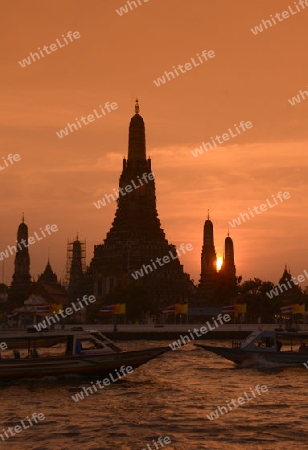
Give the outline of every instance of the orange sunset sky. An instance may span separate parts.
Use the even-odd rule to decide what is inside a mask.
[[[237,274],[247,278],[254,277],[277,282],[287,263],[294,277],[308,270],[307,248],[307,174],[308,98],[292,107],[287,100],[308,87],[307,29],[308,7],[257,35],[249,31],[264,19],[288,9],[294,0],[190,0],[149,0],[120,17],[115,11],[127,3],[123,0],[26,2],[13,0],[2,5],[1,74],[1,162],[10,154],[20,154],[21,160],[0,171],[2,215],[0,241],[0,251],[15,243],[17,229],[24,211],[30,236],[47,224],[56,224],[60,230],[30,247],[31,273],[35,278],[45,269],[49,247],[51,265],[61,279],[65,273],[67,239],[73,240],[77,234],[87,242],[87,264],[92,259],[94,244],[102,243],[114,218],[116,202],[99,209],[92,204],[118,186],[123,157],[127,156],[128,126],[134,111],[135,97],[139,98],[140,112],[146,124],[147,155],[151,157],[155,176],[158,213],[167,238],[172,244],[192,243],[194,250],[180,258],[185,270],[197,282],[199,278],[203,228],[208,208],[213,222],[216,253],[221,256],[230,221],[281,192],[289,191],[291,198],[229,231],[234,243]],[[253,128],[198,157],[190,152],[213,136],[221,135],[243,120],[253,122]],[[118,109],[61,139],[55,133],[77,118],[88,115],[107,102],[117,102]],[[152,82],[174,67],[188,62],[204,50],[215,52],[215,57],[159,87]],[[80,38],[23,68],[17,63],[39,48],[48,47],[70,31],[80,32]],[[4,282],[11,283],[14,259],[11,255],[4,263]]]

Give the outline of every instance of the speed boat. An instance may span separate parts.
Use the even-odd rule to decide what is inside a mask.
[[[293,332],[277,330],[275,331],[253,331],[243,342],[233,341],[231,348],[199,344],[195,343],[194,345],[203,349],[209,351],[226,359],[230,360],[239,365],[245,362],[268,361],[274,363],[298,365],[303,364],[308,362],[308,345],[306,347],[306,342],[308,343],[308,333],[300,332]]]
[[[142,350],[124,351],[100,332],[96,330],[88,330],[81,327],[74,327],[69,330],[39,331],[32,327],[26,331],[3,331],[0,336],[1,345],[0,362],[0,378],[10,378],[37,377],[55,375],[76,374],[87,375],[102,374],[125,367],[136,368],[157,357],[171,350],[169,346],[165,347],[149,348]],[[27,346],[18,347],[22,343],[26,342]]]

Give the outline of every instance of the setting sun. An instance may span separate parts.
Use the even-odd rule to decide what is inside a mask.
[[[223,257],[219,256],[217,257],[216,266],[218,272],[221,268],[223,263]]]

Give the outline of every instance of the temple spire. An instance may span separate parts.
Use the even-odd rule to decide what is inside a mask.
[[[204,226],[203,244],[206,248],[206,246],[211,246],[209,247],[214,248],[214,242],[213,225],[212,221],[209,218],[205,221]]]
[[[136,98],[135,107],[135,113],[138,114],[139,114],[140,109],[139,104],[138,98]]]
[[[28,226],[24,222],[24,215],[22,221],[19,226],[17,232],[17,250],[15,256],[14,268],[14,272],[10,290],[13,293],[23,293],[28,292],[31,284],[30,265],[30,261],[28,245]]]
[[[126,289],[135,281],[134,272],[146,262],[157,260],[170,252],[176,252],[176,247],[168,243],[164,231],[161,227],[156,205],[155,182],[151,168],[151,160],[147,158],[144,120],[139,113],[139,102],[137,98],[134,105],[135,113],[130,120],[128,146],[128,158],[123,160],[123,167],[119,182],[119,186],[124,194],[117,199],[117,208],[112,225],[103,243],[94,247],[94,255],[85,282],[94,282],[94,293],[97,299],[102,299],[118,287]],[[187,302],[192,296],[193,286],[176,255],[175,259],[140,279],[136,288],[144,288],[151,298],[157,302],[157,309],[175,302]],[[148,308],[145,302],[142,308]]]
[[[138,162],[142,161],[145,162],[146,160],[146,154],[145,131],[145,127],[143,119],[139,114],[139,109],[140,111],[138,99],[136,99],[135,108],[135,115],[131,119],[129,129],[128,159],[128,163],[134,165]]]
[[[201,256],[201,274],[199,288],[199,292],[204,302],[204,299],[209,299],[213,294],[217,276],[217,261],[215,248],[214,243],[214,237],[213,224],[209,218],[209,209],[208,212],[207,219],[204,224],[203,237],[203,244]]]

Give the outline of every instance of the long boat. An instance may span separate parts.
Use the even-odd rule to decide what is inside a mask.
[[[20,332],[3,332],[0,336],[1,345],[0,362],[0,378],[5,379],[64,375],[69,374],[78,374],[85,375],[104,374],[117,369],[130,367],[134,369],[159,356],[171,350],[170,347],[159,347],[133,351],[124,351],[100,332],[96,330],[88,330],[81,327],[74,327],[69,330],[37,331],[33,328],[27,331]],[[22,342],[27,342],[27,348],[17,346]],[[49,340],[56,343],[51,346]]]
[[[231,361],[238,365],[245,363],[257,364],[266,361],[274,363],[290,364],[295,365],[302,365],[308,362],[308,333],[283,331],[279,330],[273,331],[267,331],[253,331],[243,342],[233,341],[231,347],[224,347],[199,344],[195,343],[194,345]]]

